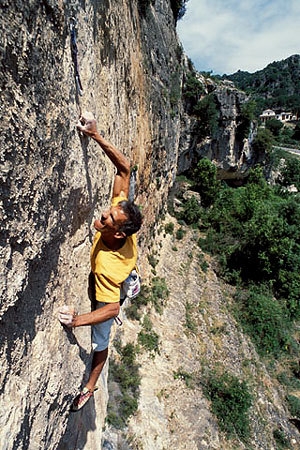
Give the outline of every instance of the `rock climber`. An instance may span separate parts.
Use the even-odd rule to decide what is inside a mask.
[[[92,346],[94,350],[90,375],[86,385],[74,399],[71,407],[71,411],[78,411],[88,402],[96,389],[96,383],[107,359],[110,332],[114,319],[118,315],[120,307],[120,286],[134,268],[137,260],[137,247],[136,232],[140,229],[142,222],[142,215],[138,206],[128,200],[130,179],[130,165],[126,157],[98,132],[95,117],[90,113],[85,111],[80,118],[77,127],[79,131],[97,142],[116,168],[112,194],[112,200],[110,208],[103,212],[100,219],[95,220],[94,225],[96,231],[91,250],[91,270],[93,275],[95,291],[95,309],[88,313],[78,315],[70,308],[62,307],[58,317],[61,323],[69,327],[75,327],[91,325],[92,331]]]

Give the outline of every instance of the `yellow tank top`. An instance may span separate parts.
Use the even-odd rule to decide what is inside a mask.
[[[101,238],[101,232],[97,231],[95,235],[91,251],[91,269],[95,276],[96,301],[111,303],[118,302],[120,298],[120,289],[121,283],[125,280],[136,265],[137,257],[137,243],[136,234],[133,235],[126,238],[125,244],[119,250],[111,250],[107,247],[106,247]],[[127,200],[126,198],[116,197],[112,201],[112,206],[116,206],[121,200]]]

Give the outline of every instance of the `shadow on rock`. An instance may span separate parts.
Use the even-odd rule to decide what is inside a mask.
[[[66,429],[65,433],[60,440],[58,445],[57,450],[83,450],[87,442],[88,437],[88,433],[96,429],[96,415],[94,398],[92,397],[86,405],[82,409],[77,412],[70,412]],[[99,441],[99,449],[101,444]]]

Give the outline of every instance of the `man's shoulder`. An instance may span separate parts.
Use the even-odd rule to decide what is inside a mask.
[[[123,201],[127,201],[128,199],[127,197],[119,195],[120,196],[113,197],[111,202],[111,206],[117,206],[119,202]]]

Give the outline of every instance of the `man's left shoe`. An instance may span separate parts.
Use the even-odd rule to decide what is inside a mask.
[[[72,412],[76,412],[80,410],[89,400],[93,395],[95,390],[97,390],[97,388],[94,389],[94,391],[90,391],[88,388],[84,387],[82,391],[75,397],[71,406],[71,410]]]

